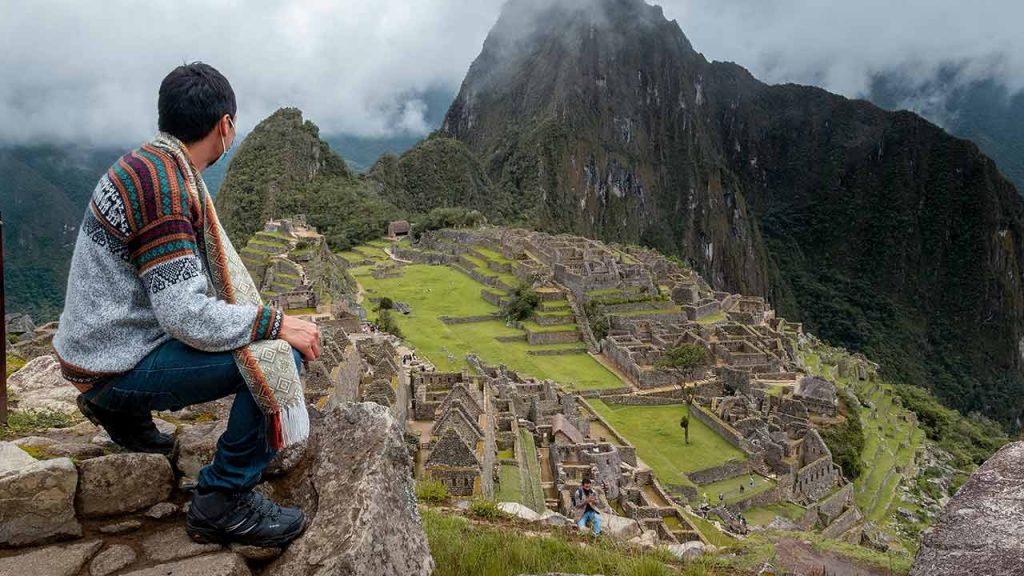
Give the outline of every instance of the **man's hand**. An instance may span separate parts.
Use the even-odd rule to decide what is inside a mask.
[[[300,351],[305,361],[312,361],[319,357],[321,353],[320,332],[319,327],[314,323],[283,314],[282,325],[278,336],[289,343],[292,347]]]

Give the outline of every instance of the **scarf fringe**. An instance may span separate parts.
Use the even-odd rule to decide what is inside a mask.
[[[278,414],[280,426],[279,430],[282,447],[285,447],[305,441],[309,436],[310,432],[310,421],[308,409],[304,402],[300,402],[293,405],[282,407]]]

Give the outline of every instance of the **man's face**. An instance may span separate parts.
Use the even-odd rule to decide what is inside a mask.
[[[582,484],[582,487],[586,490],[590,490],[591,486],[591,484],[590,482],[586,482]]]

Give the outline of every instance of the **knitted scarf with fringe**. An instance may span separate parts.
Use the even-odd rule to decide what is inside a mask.
[[[279,449],[305,440],[309,436],[310,424],[301,383],[290,345],[282,340],[259,340],[233,351],[234,359],[256,402],[268,420],[268,442],[272,448]],[[183,172],[188,193],[201,209],[203,237],[199,243],[210,279],[218,298],[230,303],[260,306],[262,302],[258,289],[219,222],[214,205],[203,179],[190,161],[183,143],[174,137],[162,132],[151,142],[153,146],[165,151],[176,159]]]

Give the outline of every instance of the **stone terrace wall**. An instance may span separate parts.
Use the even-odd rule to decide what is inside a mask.
[[[749,462],[745,460],[743,461],[728,462],[722,465],[690,473],[687,476],[695,483],[702,486],[749,473],[750,469]]]
[[[579,333],[575,330],[571,331],[565,331],[535,332],[527,331],[527,339],[530,345],[565,344],[575,343],[580,341]]]
[[[735,447],[748,454],[752,451],[749,442],[744,438],[733,428],[709,412],[703,406],[693,403],[690,408],[690,415],[694,417],[722,436],[724,439]]]
[[[674,405],[680,405],[684,403],[679,399],[661,396],[625,394],[623,395],[610,395],[601,397],[602,401],[608,404],[643,406]]]

